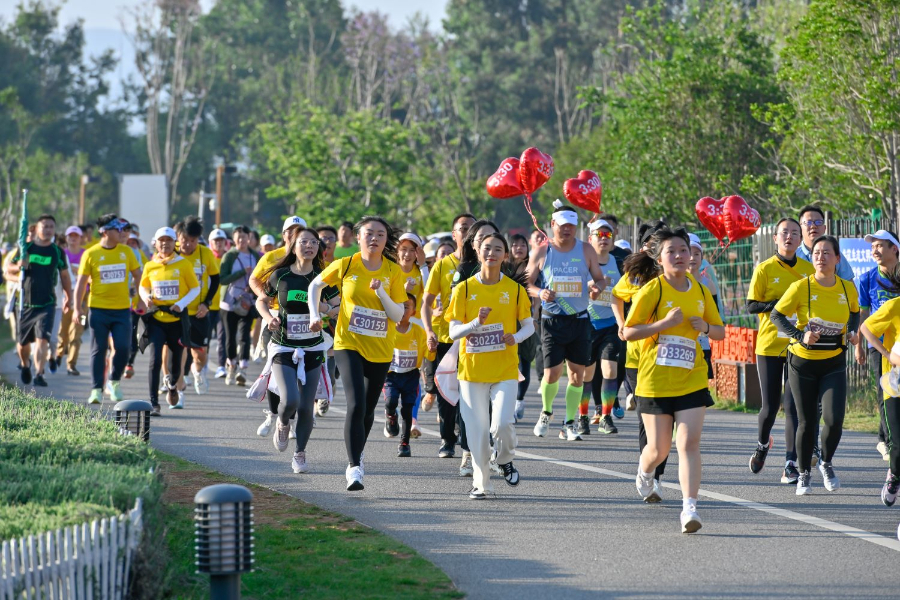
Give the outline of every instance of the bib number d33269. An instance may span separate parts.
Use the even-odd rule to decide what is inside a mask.
[[[697,346],[696,341],[681,336],[667,335],[660,335],[658,341],[656,363],[657,365],[688,369],[693,369],[696,361]]]

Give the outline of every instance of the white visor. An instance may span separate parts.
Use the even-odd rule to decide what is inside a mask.
[[[607,228],[612,233],[613,229],[607,221],[600,219],[588,223],[588,228],[592,233],[603,227]]]
[[[578,216],[576,212],[570,209],[562,209],[552,214],[552,221],[560,226],[565,225],[578,225]]]

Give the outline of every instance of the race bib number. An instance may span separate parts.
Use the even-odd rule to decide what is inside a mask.
[[[411,371],[417,367],[418,352],[415,350],[401,350],[395,348],[393,352],[393,358],[390,366],[390,370],[398,373]]]
[[[196,277],[198,281],[202,284],[203,280],[203,277],[204,269],[202,266],[198,267],[195,266],[193,270]]]
[[[581,277],[573,276],[554,276],[551,287],[558,297],[581,297],[583,294],[583,282]]]
[[[788,318],[788,320],[793,327],[796,327],[798,319],[796,313]],[[785,339],[790,339],[790,335],[783,333],[779,330],[777,336],[778,338]]]
[[[660,335],[658,340],[656,365],[667,366],[688,369],[693,369],[696,361],[697,345],[694,340],[680,336],[670,335]]]
[[[817,317],[813,317],[809,321],[807,325],[808,330],[818,333],[823,336],[832,336],[839,335],[843,332],[844,324],[835,322],[826,321]],[[813,347],[818,346],[825,346],[829,348],[834,348],[834,343],[822,343],[819,342],[809,345]]]
[[[286,314],[286,335],[288,340],[299,340],[310,339],[318,337],[319,333],[310,331],[310,314]]]
[[[506,348],[506,344],[503,341],[504,334],[502,322],[478,327],[475,331],[466,337],[466,353],[469,354],[493,352],[500,351]]]
[[[387,316],[384,311],[357,306],[353,306],[349,321],[349,331],[353,333],[370,337],[383,338],[387,337],[388,321]]]
[[[126,264],[111,264],[109,265],[99,265],[100,284],[111,284],[126,282]]]
[[[607,288],[599,294],[598,299],[590,302],[594,305],[607,308],[611,307],[613,301],[612,290]]]
[[[169,301],[173,302],[178,300],[180,288],[178,280],[161,280],[152,282],[152,294],[154,299],[162,301]]]

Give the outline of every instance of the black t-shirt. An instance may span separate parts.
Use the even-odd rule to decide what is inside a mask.
[[[624,271],[623,264],[625,260],[631,253],[627,250],[615,246],[611,249],[610,253],[615,259],[620,273]]]
[[[23,296],[23,305],[33,307],[45,307],[56,303],[55,289],[58,279],[58,272],[69,269],[67,259],[63,251],[54,242],[44,247],[31,242],[26,244],[25,251],[27,264],[20,264],[22,270],[20,278]]]
[[[308,289],[310,284],[320,272],[314,270],[305,275],[299,275],[291,271],[290,266],[274,271],[267,281],[265,290],[268,297],[277,297],[279,308],[279,316],[281,323],[280,329],[272,334],[272,342],[286,347],[301,348],[316,346],[323,341],[322,333],[313,333],[309,331]],[[339,295],[338,288],[329,286],[322,291],[322,300],[327,301]]]

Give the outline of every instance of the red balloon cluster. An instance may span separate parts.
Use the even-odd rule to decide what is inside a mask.
[[[599,177],[595,172],[588,170],[581,170],[576,178],[568,179],[564,184],[564,194],[567,200],[574,205],[599,214],[602,192],[602,185]]]
[[[488,194],[495,198],[502,199],[523,195],[530,197],[532,193],[544,185],[554,173],[554,164],[551,156],[542,152],[536,148],[532,147],[524,151],[520,158],[511,157],[502,161],[497,171],[487,180],[486,187]]]
[[[759,212],[750,207],[742,197],[735,195],[731,195],[718,200],[708,197],[700,198],[695,207],[695,211],[701,223],[715,238],[724,243],[724,239],[727,235],[729,244],[753,235],[758,229],[761,223]]]

